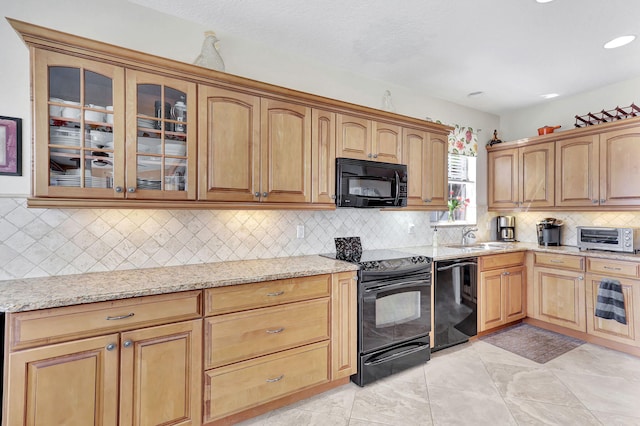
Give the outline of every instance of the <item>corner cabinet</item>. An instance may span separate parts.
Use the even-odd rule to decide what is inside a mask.
[[[448,198],[448,179],[447,175],[448,147],[447,135],[433,133],[422,130],[410,128],[403,128],[403,146],[404,158],[407,165],[409,177],[408,182],[408,208],[422,207],[426,209],[446,209]]]
[[[585,257],[545,253],[534,253],[533,290],[533,312],[528,313],[530,317],[552,324],[578,331],[586,332],[584,262]]]
[[[489,207],[498,209],[505,208],[509,209],[518,208],[542,208],[554,205],[554,163],[555,152],[553,143],[544,143],[524,147],[490,151],[488,155],[488,199]]]
[[[196,153],[195,122],[187,121],[195,117],[195,84],[126,69],[44,50],[34,49],[34,120],[35,124],[34,195],[39,197],[168,200],[195,200]]]

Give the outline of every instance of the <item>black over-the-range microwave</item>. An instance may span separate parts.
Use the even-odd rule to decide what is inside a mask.
[[[336,207],[377,208],[375,207],[402,207],[407,205],[407,165],[343,158],[336,158]]]

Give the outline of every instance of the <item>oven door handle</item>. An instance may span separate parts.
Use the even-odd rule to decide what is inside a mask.
[[[414,267],[408,267],[402,270],[402,274],[405,275],[414,274],[423,271],[426,273],[430,273],[430,269],[425,268],[425,264],[420,264]],[[363,274],[366,274],[366,278],[373,278],[382,276],[384,277],[388,276],[392,273],[397,276],[398,274],[394,271],[395,272],[385,271],[378,271],[372,270],[374,271],[364,271]],[[367,279],[366,281],[371,281],[371,279]]]
[[[449,270],[457,267],[472,266],[477,266],[477,262],[460,262],[462,263],[457,263],[437,268],[438,273],[439,272]]]
[[[364,289],[365,293],[369,293],[381,290],[391,290],[397,288],[415,284],[423,284],[430,285],[430,280],[414,280],[412,281],[404,281],[399,283],[391,284],[383,284],[366,288]]]
[[[425,343],[420,343],[418,347],[413,348],[403,351],[384,357],[379,358],[375,358],[372,360],[364,363],[365,366],[373,366],[377,365],[393,360],[393,359],[401,357],[414,353],[424,350],[429,349],[429,345]]]

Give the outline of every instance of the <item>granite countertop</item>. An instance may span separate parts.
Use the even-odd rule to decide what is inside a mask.
[[[132,270],[128,270],[0,281],[0,312],[18,312],[129,298],[232,285],[322,274],[355,271],[359,269],[357,265],[316,255],[237,261]],[[395,248],[406,253],[430,257],[437,261],[529,250],[552,253],[597,257],[620,260],[640,261],[640,255],[598,251],[582,252],[572,246],[542,247],[534,243],[513,243],[504,248],[478,249],[467,249],[448,247],[444,244],[438,247],[426,246]]]
[[[224,262],[215,263],[93,273],[0,281],[0,312],[17,312],[136,297],[256,282],[341,272],[357,271],[357,265],[313,255],[307,256]]]

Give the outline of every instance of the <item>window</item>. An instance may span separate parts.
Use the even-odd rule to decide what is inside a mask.
[[[448,159],[448,172],[449,190],[450,198],[455,198],[470,199],[467,208],[456,210],[454,214],[455,221],[470,223],[476,223],[476,157],[471,157],[455,154],[449,154]],[[431,218],[432,221],[448,221],[448,211],[436,212]]]

